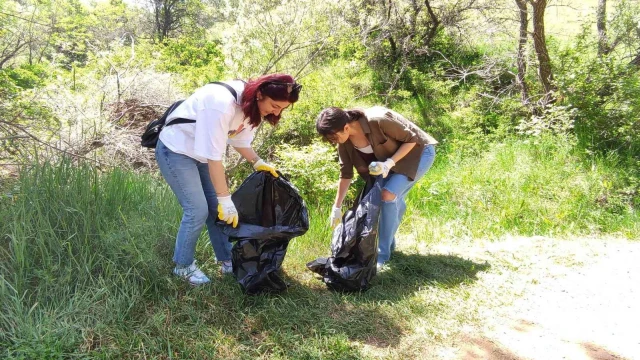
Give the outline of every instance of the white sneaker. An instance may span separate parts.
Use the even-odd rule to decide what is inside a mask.
[[[174,274],[183,278],[187,280],[190,284],[195,286],[204,284],[210,282],[210,280],[197,266],[195,260],[191,265],[187,266],[176,266],[173,271]]]
[[[377,271],[377,273],[381,273],[387,270],[388,270],[389,267],[383,263],[377,263],[376,267]]]
[[[233,268],[231,259],[226,261],[222,261],[221,266],[221,272],[223,275],[226,274],[232,274],[233,272]]]

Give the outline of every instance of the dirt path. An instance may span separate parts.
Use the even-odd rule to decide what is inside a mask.
[[[459,252],[462,256],[471,256],[476,259],[483,259],[514,271],[492,272],[480,280],[487,287],[509,287],[518,295],[511,305],[495,308],[489,307],[482,312],[482,326],[478,329],[468,329],[452,347],[443,350],[438,357],[450,359],[538,359],[542,360],[563,359],[640,359],[640,243],[616,239],[584,239],[560,240],[537,237],[512,239],[482,245],[474,244],[466,247],[458,245],[441,251]]]

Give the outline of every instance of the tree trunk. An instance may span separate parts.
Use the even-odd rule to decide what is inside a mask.
[[[610,51],[607,35],[606,22],[606,0],[598,0],[596,15],[596,21],[598,36],[598,56],[607,55]]]
[[[520,26],[519,35],[517,57],[517,63],[518,71],[516,79],[516,83],[520,87],[521,93],[521,102],[526,106],[529,102],[529,91],[525,79],[527,66],[526,61],[526,54],[525,54],[528,35],[527,33],[528,23],[528,14],[527,5],[525,0],[515,0],[519,10],[519,22]]]
[[[156,36],[161,43],[170,37],[170,33],[178,27],[182,15],[180,7],[180,0],[152,0],[152,5],[154,9],[156,32]]]
[[[431,43],[435,37],[439,29],[441,23],[433,10],[429,0],[425,0],[425,6],[426,6],[431,23],[429,29],[423,42],[426,47],[430,47]]]
[[[533,26],[534,30],[533,35],[535,49],[538,60],[538,74],[544,89],[545,93],[542,101],[544,105],[554,101],[553,92],[557,90],[553,82],[553,75],[551,66],[551,62],[546,45],[544,23],[544,15],[547,4],[547,0],[528,0],[533,9]]]

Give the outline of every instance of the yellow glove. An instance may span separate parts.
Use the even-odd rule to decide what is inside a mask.
[[[224,221],[228,224],[232,224],[233,228],[237,227],[239,217],[237,210],[234,205],[230,195],[229,196],[217,197],[218,201],[218,218]]]
[[[273,176],[277,178],[279,176],[277,172],[275,167],[265,162],[261,159],[260,159],[254,163],[253,166],[256,171],[266,171],[270,172]]]

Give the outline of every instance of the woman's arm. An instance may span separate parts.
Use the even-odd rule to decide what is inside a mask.
[[[335,201],[329,217],[329,225],[333,228],[339,224],[342,216],[341,206],[343,201],[345,197],[351,181],[351,179],[342,178],[339,180],[337,193]]]
[[[226,196],[230,195],[229,190],[227,185],[227,181],[225,172],[225,168],[221,160],[208,160],[209,174],[218,197],[222,196]]]
[[[255,152],[252,148],[248,147],[234,147],[235,150],[253,166],[256,171],[267,171],[271,173],[271,175],[277,178],[279,176],[275,167],[274,166],[263,161]]]
[[[403,158],[415,147],[416,143],[403,143],[398,149],[395,153],[395,154],[391,156],[391,159],[396,163],[400,161]]]
[[[257,161],[260,159],[256,152],[250,147],[234,147],[235,150],[245,159],[250,163],[253,165]]]
[[[394,167],[398,161],[399,161],[403,158],[415,147],[416,143],[408,142],[410,143],[403,143],[394,154],[385,161],[377,162],[372,162],[369,166],[369,173],[374,176],[381,175],[385,178],[387,177],[392,167]]]
[[[351,179],[346,179],[342,178],[339,180],[338,187],[336,197],[334,204],[335,209],[336,208],[340,208],[345,197],[351,182]]]

